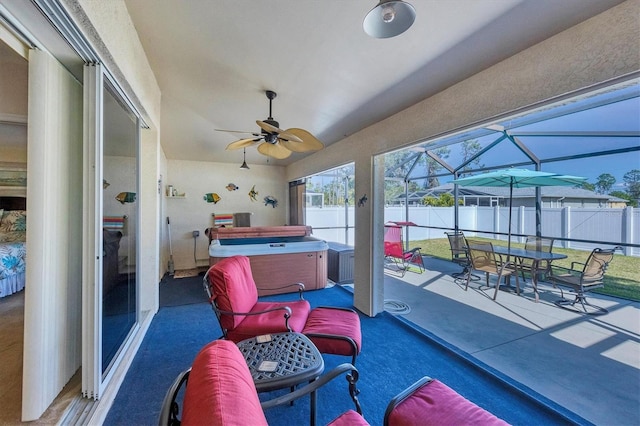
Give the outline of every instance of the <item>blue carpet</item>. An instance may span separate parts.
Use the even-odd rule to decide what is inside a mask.
[[[470,400],[513,425],[589,423],[491,370],[486,370],[469,356],[449,347],[443,342],[384,312],[373,318],[362,316],[363,348],[358,360],[360,399],[366,420],[373,425],[381,425],[388,401],[405,388],[425,375],[437,378]],[[165,392],[179,372],[188,368],[200,348],[222,334],[209,304],[202,303],[182,306],[164,307],[156,315],[106,419],[105,425],[156,425]],[[348,395],[346,379],[339,377],[318,391],[318,425],[326,424],[353,405]],[[309,424],[309,401],[306,397],[291,406],[278,407],[265,412],[270,425]],[[329,289],[306,292],[305,297],[313,305],[352,306],[352,294],[339,287]],[[325,359],[325,372],[339,364],[348,361],[346,357],[327,355]],[[272,300],[290,300],[295,296],[289,294],[268,297]],[[287,391],[260,394],[263,400]]]

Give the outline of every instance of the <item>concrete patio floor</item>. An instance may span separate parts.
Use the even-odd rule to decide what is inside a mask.
[[[426,272],[420,274],[408,272],[401,278],[389,273],[385,274],[385,301],[407,303],[411,311],[401,316],[533,390],[597,425],[640,425],[640,303],[627,300],[593,294],[587,298],[595,304],[606,307],[609,311],[607,315],[593,316],[570,312],[554,305],[553,301],[560,298],[560,292],[547,283],[539,284],[540,301],[536,303],[529,278],[520,296],[505,290],[499,291],[496,302],[492,300],[494,288],[480,287],[484,280],[472,282],[468,291],[454,282],[450,274],[462,270],[459,266],[443,260],[425,257]]]

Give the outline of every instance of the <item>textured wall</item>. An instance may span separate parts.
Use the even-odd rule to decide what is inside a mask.
[[[389,118],[367,128],[311,156],[294,163],[287,168],[287,178],[291,180],[354,161],[356,154],[361,157],[365,153],[372,155],[392,150],[476,123],[489,122],[496,117],[507,115],[511,112],[624,75],[640,70],[640,0],[630,0],[517,54]]]
[[[515,55],[393,116],[367,128],[315,154],[287,167],[287,177],[289,181],[354,161],[356,165],[356,198],[368,193],[369,200],[366,206],[356,209],[355,268],[360,273],[355,276],[355,307],[372,316],[382,310],[383,273],[376,263],[370,260],[382,258],[375,248],[382,245],[382,212],[379,193],[373,193],[373,156],[475,124],[485,123],[546,102],[554,98],[614,79],[640,70],[640,0],[630,0]]]

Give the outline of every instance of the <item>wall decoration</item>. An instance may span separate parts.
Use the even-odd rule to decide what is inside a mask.
[[[221,197],[216,193],[208,193],[204,195],[203,198],[207,203],[212,203],[217,204],[221,199]]]
[[[103,179],[103,189],[105,189],[109,187],[110,185],[110,183],[105,179]]]
[[[239,189],[240,188],[233,183],[229,183],[226,187],[227,190],[230,191],[234,191]]]
[[[26,164],[20,163],[0,162],[0,187],[26,188],[27,182],[27,171]]]
[[[216,214],[212,214],[212,215],[214,219],[214,227],[232,227],[233,225],[233,217],[234,217],[232,213],[228,213]]]
[[[272,196],[269,195],[269,196],[264,197],[264,200],[265,206],[271,205],[274,208],[276,208],[278,203],[278,200]]]
[[[251,201],[257,201],[257,197],[258,193],[255,189],[255,185],[254,184],[248,194]]]
[[[136,193],[132,192],[122,192],[114,196],[116,197],[114,198],[122,204],[128,203],[132,203],[136,201]]]
[[[361,207],[366,203],[368,199],[365,193],[358,201],[358,206]]]

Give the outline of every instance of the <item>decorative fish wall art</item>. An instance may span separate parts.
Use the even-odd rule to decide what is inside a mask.
[[[258,193],[255,189],[255,185],[254,184],[248,194],[251,201],[257,201],[257,197]]]
[[[364,194],[358,201],[358,205],[359,207],[363,207],[366,203],[368,199],[366,194]]]
[[[132,192],[122,192],[114,196],[116,197],[114,198],[122,204],[128,203],[132,203],[136,201],[136,193]]]
[[[229,191],[234,191],[239,189],[240,188],[233,183],[229,183],[225,188]]]
[[[276,208],[279,201],[272,196],[265,196],[264,199],[265,206],[271,205],[274,208]]]
[[[216,193],[208,193],[203,196],[203,198],[204,200],[209,203],[213,203],[215,204],[221,200],[221,197]]]

